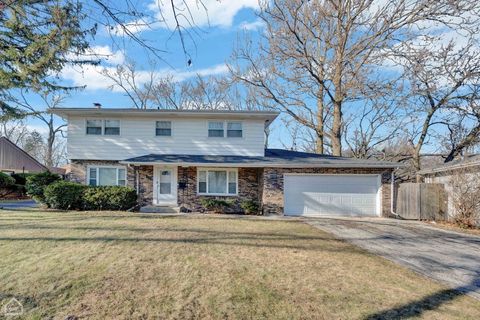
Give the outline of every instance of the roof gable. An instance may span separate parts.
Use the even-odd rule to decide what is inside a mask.
[[[1,136],[0,139],[0,170],[18,171],[22,171],[39,172],[48,170],[47,168],[35,159],[22,149],[5,137]]]

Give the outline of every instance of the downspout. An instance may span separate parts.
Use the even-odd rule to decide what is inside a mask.
[[[391,204],[390,213],[394,215],[395,217],[400,218],[401,218],[399,214],[397,214],[394,210],[394,200],[395,192],[394,194],[395,182],[395,175],[393,170],[392,169],[391,176]]]

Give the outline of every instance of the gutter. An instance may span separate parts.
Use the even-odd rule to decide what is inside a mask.
[[[232,167],[255,168],[346,168],[346,169],[350,168],[355,169],[359,168],[376,169],[393,169],[398,168],[398,164],[390,165],[392,164],[354,164],[350,163],[340,164],[315,164],[311,163],[297,164],[293,163],[289,164],[261,163],[263,162],[251,163],[231,163],[217,162],[213,163],[191,162],[157,162],[127,161],[119,161],[120,164],[153,166],[158,165],[163,165],[193,167]]]

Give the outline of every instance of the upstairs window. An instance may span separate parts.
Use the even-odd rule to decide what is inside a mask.
[[[237,137],[241,138],[243,136],[242,123],[240,122],[228,122],[227,125],[227,137]]]
[[[102,133],[102,120],[87,120],[86,123],[86,134],[89,135],[101,135]]]
[[[213,121],[208,123],[208,136],[211,137],[224,137],[224,123],[222,122]]]
[[[119,135],[120,133],[120,121],[118,120],[105,120],[104,123],[104,135]]]
[[[156,136],[164,136],[168,137],[172,136],[172,125],[171,121],[156,121]]]
[[[89,135],[120,135],[120,121],[118,120],[87,120],[86,123],[86,134]]]

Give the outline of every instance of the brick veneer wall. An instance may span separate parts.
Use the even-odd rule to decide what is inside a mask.
[[[382,179],[381,193],[382,215],[385,216],[389,216],[390,212],[390,183],[389,185],[391,169],[359,169],[337,168],[265,168],[263,174],[263,193],[262,197],[263,209],[264,214],[283,214],[284,196],[283,190],[284,186],[283,175],[286,173],[301,173],[324,174],[382,174]]]
[[[126,169],[127,177],[126,185],[131,187],[136,188],[136,178],[135,169],[119,163],[118,161],[100,160],[72,160],[70,166],[70,171],[67,175],[67,180],[72,181],[83,184],[87,184],[87,166],[114,166],[123,167]]]
[[[179,188],[178,193],[178,202],[179,206],[191,211],[203,211],[204,209],[200,202],[202,198],[213,198],[227,200],[234,200],[234,205],[227,211],[234,212],[243,212],[240,206],[241,200],[251,200],[260,201],[259,179],[261,169],[253,168],[238,168],[238,196],[206,196],[197,194],[197,167],[178,167],[178,179],[179,185],[184,184],[185,188]]]

